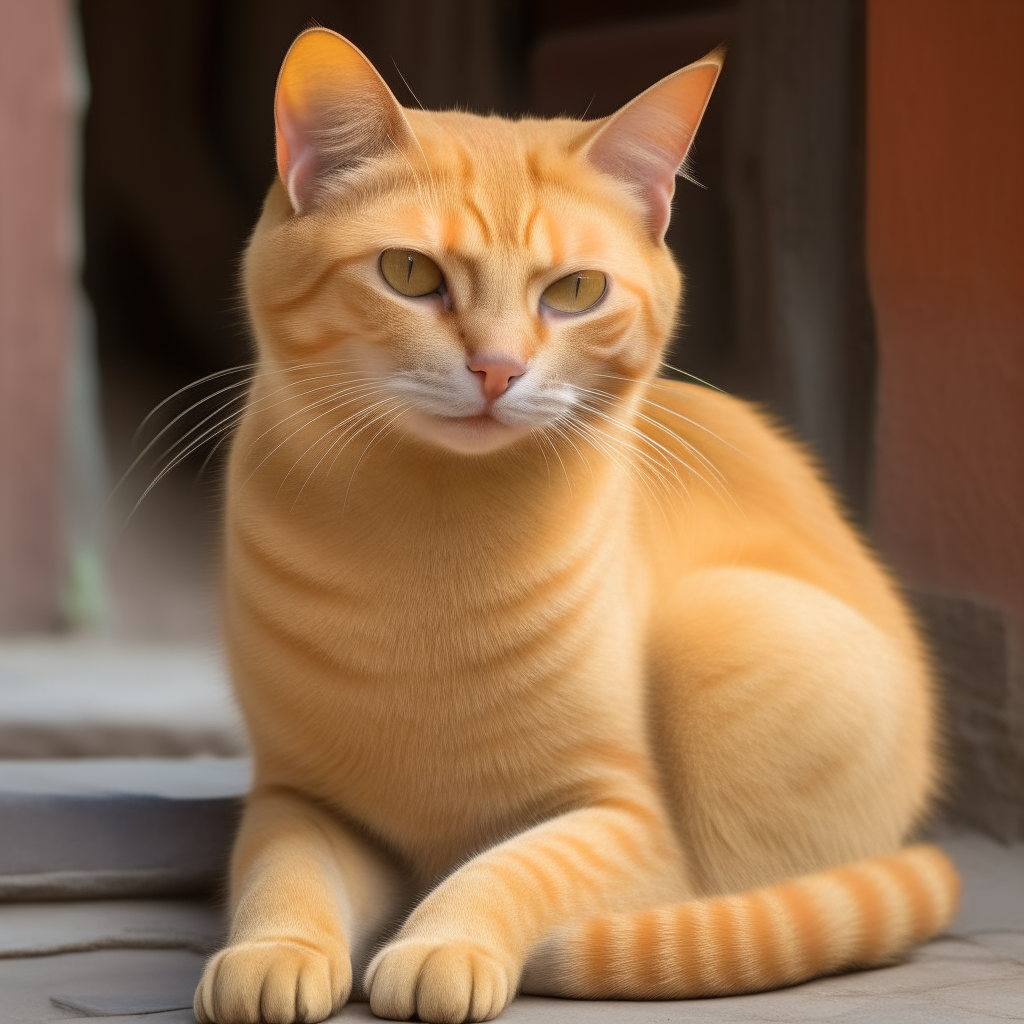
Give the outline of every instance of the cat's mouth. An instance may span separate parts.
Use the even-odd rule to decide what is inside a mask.
[[[407,422],[414,432],[429,441],[462,454],[485,454],[511,443],[530,431],[528,427],[503,423],[488,411],[464,416],[449,416],[418,410],[407,418]]]
[[[486,428],[490,426],[495,426],[506,427],[506,424],[502,424],[491,415],[490,410],[482,413],[466,416],[456,417],[438,417],[449,422],[470,427],[481,427]]]
[[[566,415],[576,403],[575,390],[566,383],[546,384],[536,375],[525,374],[510,388],[496,397],[480,393],[477,379],[456,378],[454,382],[448,377],[436,378],[410,372],[392,373],[390,380],[391,388],[406,406],[401,415],[404,428],[420,438],[440,447],[463,454],[485,454],[516,443],[534,431],[543,429]]]

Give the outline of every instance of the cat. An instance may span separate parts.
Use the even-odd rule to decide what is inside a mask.
[[[254,750],[254,779],[231,864],[229,944],[209,960],[194,1000],[200,1024],[321,1021],[361,985],[378,1017],[452,1023],[493,1019],[518,992],[590,998],[664,999],[763,990],[846,969],[888,963],[950,922],[959,896],[956,870],[936,847],[904,845],[933,800],[940,780],[928,659],[896,586],[847,521],[806,453],[754,407],[709,388],[658,377],[680,305],[681,277],[664,242],[675,182],[723,63],[718,51],[655,84],[609,119],[525,120],[403,109],[358,48],[320,27],[298,36],[282,65],[275,102],[278,174],[244,259],[244,287],[260,361],[229,459],[226,494],[224,625],[229,663]]]

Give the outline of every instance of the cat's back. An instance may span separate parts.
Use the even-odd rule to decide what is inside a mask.
[[[646,439],[644,457],[638,456],[638,510],[642,537],[651,564],[659,567],[664,586],[670,586],[687,572],[723,565],[764,569],[806,581],[843,599],[888,633],[912,643],[913,631],[906,611],[890,579],[838,501],[810,453],[756,405],[705,386],[661,379],[652,382],[636,422]]]

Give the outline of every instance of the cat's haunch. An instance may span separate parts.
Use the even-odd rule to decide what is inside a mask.
[[[931,680],[915,625],[889,577],[846,521],[807,455],[753,407],[708,388],[658,377],[679,310],[682,277],[664,243],[674,186],[723,62],[719,51],[659,82],[608,119],[507,119],[403,109],[365,56],[336,33],[312,28],[293,43],[280,74],[275,105],[278,173],[245,257],[244,283],[259,365],[233,442],[227,481],[223,622],[231,672],[254,749],[255,777],[231,865],[231,937],[208,964],[194,1002],[200,1024],[287,1024],[323,1020],[362,987],[378,1017],[439,1023],[492,1019],[519,991],[584,998],[666,999],[769,989],[835,971],[886,963],[943,928],[956,909],[957,874],[934,847],[903,847],[937,789]]]

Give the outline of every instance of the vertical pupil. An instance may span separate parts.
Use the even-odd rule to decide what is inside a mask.
[[[410,254],[407,258],[407,284],[411,278],[411,275],[413,271],[415,257]]]
[[[583,274],[577,275],[574,299],[578,299],[579,292],[583,278]]]

